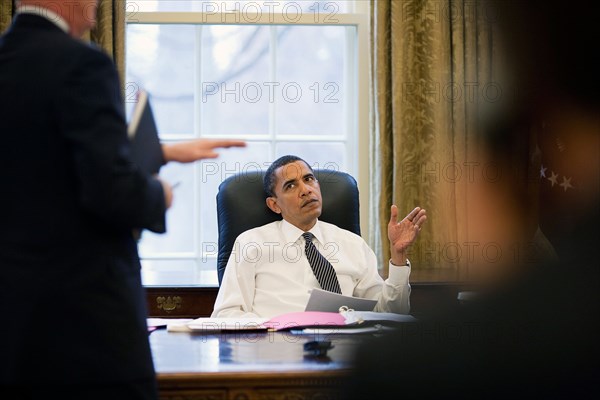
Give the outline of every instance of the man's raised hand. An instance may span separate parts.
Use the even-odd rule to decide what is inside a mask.
[[[390,242],[391,260],[394,265],[406,265],[406,254],[408,249],[416,239],[421,228],[427,219],[426,210],[416,207],[402,220],[398,222],[398,209],[396,205],[392,205],[390,220],[388,224],[388,238]]]

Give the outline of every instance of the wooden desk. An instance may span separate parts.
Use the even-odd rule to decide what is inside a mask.
[[[314,335],[294,335],[290,333],[248,333],[194,334],[169,332],[159,330],[152,333],[150,337],[161,399],[178,400],[313,400],[339,399],[342,386],[350,370],[353,350],[366,336],[345,335],[327,336],[335,347],[329,350],[326,358],[316,358],[304,352],[302,344],[315,339]]]

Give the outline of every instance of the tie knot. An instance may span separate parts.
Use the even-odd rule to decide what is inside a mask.
[[[302,234],[302,236],[305,240],[307,242],[312,242],[312,240],[314,236],[313,234],[309,232],[306,232]]]

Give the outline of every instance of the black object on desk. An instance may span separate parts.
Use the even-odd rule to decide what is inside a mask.
[[[311,342],[306,342],[303,346],[305,352],[309,352],[313,355],[319,357],[323,357],[327,355],[327,351],[334,347],[330,341],[309,341]]]

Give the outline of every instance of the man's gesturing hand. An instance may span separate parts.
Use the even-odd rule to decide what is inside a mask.
[[[426,210],[417,207],[410,212],[405,218],[398,222],[398,209],[396,205],[391,205],[391,215],[388,227],[388,238],[390,242],[391,260],[392,264],[397,265],[406,265],[406,251],[415,240],[422,226],[425,222],[427,218],[426,214]]]
[[[173,161],[181,163],[188,163],[198,161],[204,159],[208,159],[217,158],[219,154],[215,150],[218,148],[245,147],[246,145],[245,141],[235,140],[224,140],[202,139],[198,139],[179,143],[169,144],[163,144],[162,146],[165,162],[169,162]]]

